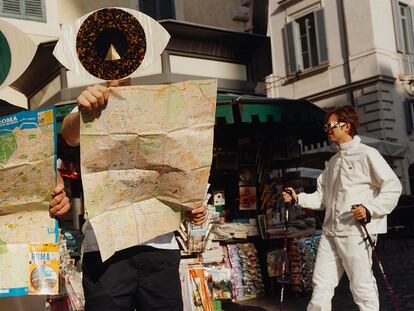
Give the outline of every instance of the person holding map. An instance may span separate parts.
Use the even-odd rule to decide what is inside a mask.
[[[83,271],[83,285],[85,297],[85,310],[130,310],[136,308],[140,310],[182,310],[182,298],[179,274],[180,251],[173,232],[162,235],[139,245],[118,251],[106,261],[102,260],[95,234],[89,221],[86,221],[82,229],[84,233],[83,251],[84,251],[82,267]],[[87,112],[93,116],[99,116],[101,111],[106,108],[109,93],[109,89],[102,85],[94,85],[85,89],[77,99],[77,107],[63,120],[62,136],[68,144],[74,146],[80,144],[80,112]],[[205,205],[185,212],[190,222],[196,225],[202,224],[205,220],[207,212]],[[57,206],[62,206],[57,203],[65,198],[61,191],[53,200],[51,206],[51,212]],[[129,85],[130,79],[108,82],[109,87]]]
[[[55,218],[58,217],[65,215],[70,209],[71,208],[69,199],[64,190],[64,183],[63,179],[59,173],[59,171],[56,176],[57,176],[57,184],[53,191],[52,192],[52,199],[49,206],[49,212],[51,216]]]

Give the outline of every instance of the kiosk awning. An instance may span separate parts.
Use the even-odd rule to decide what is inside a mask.
[[[322,126],[325,114],[324,110],[306,100],[294,100],[282,98],[270,98],[254,96],[248,96],[228,94],[218,94],[217,101],[216,117],[219,121],[221,117],[227,124],[242,123],[252,123],[256,121],[260,123],[275,122],[275,123],[284,122],[311,122]]]

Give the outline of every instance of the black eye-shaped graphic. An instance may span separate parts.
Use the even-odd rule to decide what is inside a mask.
[[[85,15],[76,21],[65,30],[55,48],[53,54],[66,68],[83,77],[95,77],[102,80],[113,80],[125,78],[133,73],[143,71],[156,61],[166,46],[170,37],[168,33],[159,23],[143,13],[131,9],[121,8],[104,8]]]
[[[13,25],[3,20],[0,20],[0,88],[6,87],[10,85],[22,75],[22,74],[27,68],[35,55],[37,48],[36,44],[23,32]]]

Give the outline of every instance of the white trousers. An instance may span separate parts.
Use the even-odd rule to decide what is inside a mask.
[[[334,289],[338,284],[345,271],[350,281],[350,288],[355,302],[361,311],[379,311],[379,300],[378,291],[372,268],[372,252],[370,247],[368,241],[364,241],[362,236],[351,236],[335,237],[322,235],[318,249],[313,278],[313,282],[314,286],[311,300],[307,308],[308,311],[324,311],[331,310],[331,301],[334,294]],[[376,235],[371,237],[375,239]]]

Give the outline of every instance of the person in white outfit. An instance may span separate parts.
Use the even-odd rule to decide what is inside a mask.
[[[387,215],[395,208],[402,190],[400,181],[385,160],[376,149],[362,144],[356,130],[359,123],[359,118],[355,109],[351,106],[344,106],[328,111],[324,128],[329,140],[337,146],[338,151],[329,161],[326,167],[317,180],[317,190],[313,193],[297,193],[290,187],[286,188],[282,195],[285,202],[294,202],[305,208],[325,210],[325,217],[323,225],[323,232],[318,250],[313,277],[313,292],[311,300],[307,307],[308,311],[319,311],[331,310],[331,302],[335,289],[345,271],[348,277],[353,298],[361,311],[379,311],[379,300],[377,286],[372,270],[372,252],[365,238],[359,221],[364,221],[371,236],[375,238],[377,234],[386,233],[387,225]]]

